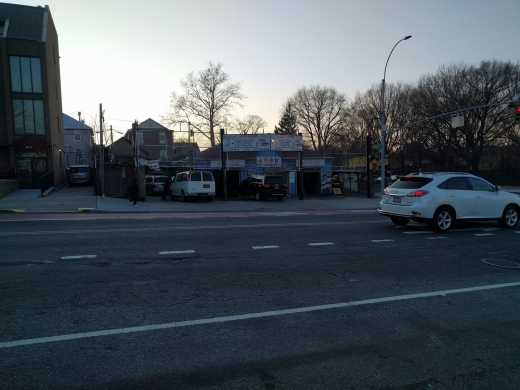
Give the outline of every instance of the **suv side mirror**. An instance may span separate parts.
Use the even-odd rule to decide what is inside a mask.
[[[502,189],[501,188],[500,186],[495,186],[495,191],[498,192]]]

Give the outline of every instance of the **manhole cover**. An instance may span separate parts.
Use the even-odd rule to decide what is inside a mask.
[[[481,261],[489,265],[500,267],[517,269],[520,268],[520,264],[515,262],[510,261],[501,259],[484,259]]]

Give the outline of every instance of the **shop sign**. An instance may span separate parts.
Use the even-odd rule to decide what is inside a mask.
[[[321,167],[325,166],[325,159],[303,159],[303,167]],[[299,160],[296,160],[296,165],[299,169]]]
[[[269,134],[232,134],[230,135],[224,135],[223,144],[223,151],[226,152],[249,151],[269,151],[271,139]]]
[[[276,151],[302,151],[302,135],[289,135],[275,134],[271,134],[271,150]]]
[[[257,166],[260,167],[281,167],[281,163],[282,161],[281,157],[273,156],[266,156],[264,157],[257,157]]]
[[[226,167],[229,168],[243,168],[245,165],[245,161],[243,160],[226,160]]]
[[[211,160],[210,163],[210,167],[214,169],[220,169],[222,167],[221,162],[221,160]]]

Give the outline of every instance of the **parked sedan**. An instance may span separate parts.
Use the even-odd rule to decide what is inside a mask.
[[[415,173],[404,176],[386,188],[384,190],[379,210],[381,215],[390,217],[396,225],[405,225],[411,220],[428,223],[438,231],[447,232],[455,221],[486,220],[496,220],[503,228],[513,228],[517,226],[520,213],[520,196],[504,191],[481,178],[468,173],[439,172],[441,173]]]

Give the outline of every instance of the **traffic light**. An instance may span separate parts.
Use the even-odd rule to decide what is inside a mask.
[[[517,106],[516,109],[516,119],[515,117],[516,122],[520,122],[520,106]]]

